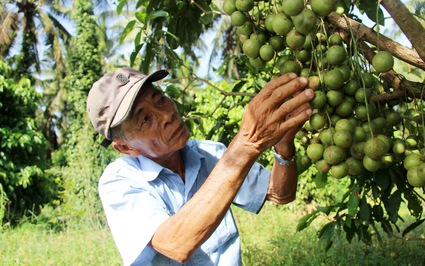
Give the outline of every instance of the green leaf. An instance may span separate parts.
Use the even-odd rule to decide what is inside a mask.
[[[352,217],[354,217],[357,213],[360,201],[360,199],[358,193],[358,192],[360,188],[357,186],[356,185],[350,194],[347,206],[348,208],[348,214]]]
[[[135,16],[138,21],[144,24],[147,22],[147,14],[145,10],[143,9],[135,13]]]
[[[370,19],[376,23],[378,23],[383,26],[385,25],[384,21],[384,17],[382,9],[380,8],[378,3],[377,0],[372,0],[374,1],[368,0],[361,0],[360,3],[359,8],[365,12],[369,19]]]
[[[371,208],[369,204],[367,203],[366,198],[362,198],[360,201],[360,205],[359,216],[360,221],[364,222],[363,223],[363,224],[368,225],[369,223],[371,211]]]
[[[320,243],[322,248],[326,251],[328,251],[332,245],[335,232],[335,226],[336,222],[330,222],[326,224],[318,231],[319,241]]]
[[[124,40],[132,30],[133,29],[136,22],[136,20],[132,20],[128,22],[120,38],[120,39],[119,43],[122,44]]]
[[[314,179],[315,184],[318,189],[324,188],[326,186],[327,182],[328,173],[318,172],[320,173],[317,173]]]
[[[421,201],[416,194],[414,194],[412,190],[406,190],[404,193],[404,197],[407,201],[407,206],[410,212],[415,218],[419,218],[421,217],[423,212],[423,208],[421,202]]]
[[[127,2],[126,0],[120,0],[117,6],[116,11],[118,15],[120,15],[122,11],[123,8]]]
[[[298,224],[296,230],[298,232],[308,227],[314,220],[319,214],[320,213],[316,210],[312,212],[300,218],[300,219],[298,222]]]
[[[153,20],[157,18],[165,18],[169,17],[169,13],[167,11],[159,10],[160,11],[156,11],[150,14],[148,14],[147,19],[149,20]]]
[[[425,221],[425,219],[421,219],[423,220],[419,220],[411,224],[403,231],[402,236],[406,236],[405,235],[419,226]]]

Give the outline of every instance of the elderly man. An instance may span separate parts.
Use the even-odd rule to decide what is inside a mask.
[[[241,265],[240,240],[230,208],[232,204],[255,213],[259,212],[266,199],[281,204],[288,203],[295,198],[297,182],[297,169],[294,160],[294,135],[311,114],[309,102],[315,94],[311,89],[304,89],[308,80],[293,74],[286,74],[271,81],[254,97],[245,110],[239,131],[228,147],[216,142],[201,140],[189,140],[190,133],[172,100],[166,97],[153,83],[167,76],[168,72],[162,70],[146,75],[130,68],[121,68],[100,78],[93,86],[88,95],[87,110],[93,126],[105,139],[101,144],[106,147],[110,145],[124,156],[111,163],[105,170],[99,181],[99,193],[114,239],[125,265],[221,265],[226,266]],[[255,162],[259,155],[271,146],[275,148],[275,160],[271,172]]]

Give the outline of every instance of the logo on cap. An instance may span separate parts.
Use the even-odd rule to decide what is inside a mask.
[[[116,75],[116,77],[115,77],[118,81],[119,82],[123,85],[124,85],[129,82],[129,79],[124,75],[120,73],[121,74]]]

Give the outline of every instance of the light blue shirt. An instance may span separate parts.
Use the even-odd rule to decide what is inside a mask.
[[[124,265],[152,265],[156,266],[169,265],[182,265],[160,254],[148,245],[158,226],[179,210],[200,188],[207,178],[214,167],[227,148],[222,144],[210,141],[200,141],[190,140],[181,152],[185,162],[185,182],[183,182],[179,175],[147,158],[142,156],[136,157],[125,156],[116,160],[106,168],[99,182],[99,193],[114,240],[123,259]],[[208,240],[201,245],[184,265],[194,265],[205,266],[216,265],[224,266],[241,265],[240,241],[238,233],[230,208],[218,227]],[[251,212],[258,213],[264,203],[268,187],[270,172],[259,164],[255,163],[233,201],[235,205]]]

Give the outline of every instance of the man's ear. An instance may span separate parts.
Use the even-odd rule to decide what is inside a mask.
[[[136,157],[140,155],[140,153],[139,151],[134,149],[130,146],[124,141],[120,139],[116,139],[112,144],[113,148],[117,151],[123,154],[128,155],[134,157]]]

